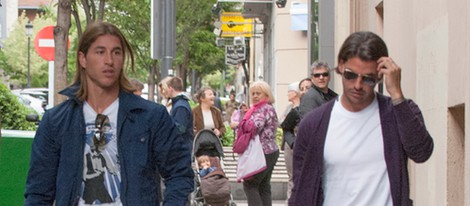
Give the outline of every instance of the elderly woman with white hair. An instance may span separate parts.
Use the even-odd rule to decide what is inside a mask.
[[[290,104],[287,107],[282,120],[281,127],[283,131],[283,138],[281,146],[281,149],[284,150],[285,164],[287,172],[289,178],[287,192],[287,197],[289,198],[291,194],[291,190],[293,187],[293,150],[296,131],[296,125],[300,120],[299,109],[301,94],[299,87],[299,82],[295,82],[288,85],[287,94],[288,100]]]

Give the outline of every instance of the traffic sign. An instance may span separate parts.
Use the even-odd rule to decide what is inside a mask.
[[[55,46],[54,39],[54,26],[46,26],[38,32],[35,38],[34,42],[34,46],[35,50],[38,54],[40,56],[44,59],[48,61],[53,61],[54,59],[54,50]],[[67,40],[67,48],[69,48],[70,44],[70,40]]]
[[[224,48],[226,49],[225,63],[228,65],[234,65],[234,66],[238,65],[241,61],[245,60],[245,46],[238,46],[228,45]]]
[[[222,32],[221,36],[224,37],[233,37],[238,36],[251,37],[253,33],[253,19],[250,18],[246,19],[242,16],[241,12],[223,12],[220,18],[221,18],[222,25],[221,30],[222,28]]]

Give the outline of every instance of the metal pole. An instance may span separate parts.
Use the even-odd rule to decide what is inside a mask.
[[[175,50],[176,20],[176,8],[174,0],[164,0],[164,4],[163,13],[165,14],[164,19],[164,30],[160,32],[164,32],[163,44],[164,46],[163,51],[163,55],[161,59],[161,74],[162,78],[168,76],[169,70],[172,69],[173,58],[175,54]]]
[[[162,79],[168,76],[169,70],[170,68],[171,70],[172,66],[173,57],[169,56],[164,56],[161,60],[161,75]]]
[[[31,86],[31,82],[30,67],[30,35],[28,35],[28,54],[27,59],[28,57],[27,64],[27,88],[30,88]]]

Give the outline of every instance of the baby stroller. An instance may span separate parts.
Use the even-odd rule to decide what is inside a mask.
[[[193,169],[195,173],[195,189],[191,195],[191,206],[236,206],[236,203],[232,200],[230,183],[223,170],[223,156],[224,156],[222,144],[220,140],[212,130],[204,129],[196,133],[193,146]],[[215,171],[213,171],[201,178],[199,174],[199,167],[197,158],[203,155],[209,156],[211,166],[216,167]]]

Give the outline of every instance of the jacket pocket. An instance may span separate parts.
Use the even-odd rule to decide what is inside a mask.
[[[146,132],[136,136],[129,141],[130,145],[130,151],[129,151],[133,164],[137,164],[136,166],[144,167],[147,165],[150,149],[149,144],[150,132]]]

